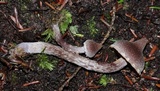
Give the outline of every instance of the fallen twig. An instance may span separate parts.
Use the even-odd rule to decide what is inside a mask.
[[[16,7],[14,9],[14,16],[10,16],[10,17],[15,24],[16,24],[17,28],[22,29],[23,29],[23,27],[20,23],[18,19],[18,13]]]
[[[64,0],[62,4],[58,9],[59,11],[63,9],[63,8],[66,4],[68,1],[69,0]]]
[[[101,45],[102,44],[106,41],[109,36],[111,31],[112,31],[114,22],[115,20],[115,14],[116,10],[114,6],[113,8],[112,17],[111,24],[110,25],[104,21],[101,21],[109,27],[108,31],[104,37],[105,38],[101,41]]]
[[[52,5],[47,2],[44,3],[52,9],[55,10],[55,9]]]
[[[31,85],[40,83],[40,81],[31,81],[33,82],[28,82],[24,84],[23,83],[23,87],[25,87]]]
[[[8,18],[6,14],[1,10],[0,11],[4,16],[11,25],[13,28],[17,30],[17,29],[11,22]]]
[[[71,79],[78,73],[81,68],[82,67],[78,67],[74,73],[67,79],[59,89],[58,91],[63,91],[63,89],[66,85],[67,84],[68,84]]]
[[[34,27],[27,28],[23,28],[23,27],[20,23],[18,19],[18,13],[16,7],[14,9],[14,16],[10,15],[11,20],[16,24],[16,26],[19,30],[21,32],[27,31],[33,29]]]

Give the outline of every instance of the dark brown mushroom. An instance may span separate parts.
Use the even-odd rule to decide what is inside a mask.
[[[148,41],[146,38],[141,38],[143,39],[140,39],[134,42],[130,42],[125,40],[120,40],[116,42],[109,47],[111,47],[117,50],[124,58],[125,60],[126,58],[126,61],[130,63],[132,67],[136,70],[139,75],[140,75],[144,68],[144,64],[145,64],[143,56],[143,50],[146,45]]]

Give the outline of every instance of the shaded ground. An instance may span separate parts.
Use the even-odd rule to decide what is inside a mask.
[[[7,4],[0,4],[0,11],[1,9],[0,18],[0,43],[2,47],[4,40],[6,41],[5,45],[8,50],[10,49],[15,45],[22,42],[40,41],[44,41],[44,37],[40,34],[50,27],[52,20],[58,19],[58,11],[53,10],[50,8],[42,1],[43,5],[40,9],[40,1],[38,0],[35,2],[29,0],[25,1],[19,0],[8,0]],[[104,43],[104,47],[99,53],[101,56],[97,58],[92,58],[98,60],[104,60],[106,55],[109,55],[109,61],[117,58],[108,47],[110,45],[113,43],[112,39],[122,39],[129,40],[133,38],[138,39],[145,37],[151,42],[147,45],[144,51],[144,56],[148,58],[148,56],[151,50],[153,45],[160,47],[160,10],[148,8],[151,6],[160,6],[159,0],[153,0],[148,1],[142,0],[127,0],[122,4],[122,8],[117,10],[114,25],[115,30],[112,31],[108,40]],[[3,88],[4,91],[50,91],[57,90],[68,78],[72,73],[74,73],[77,67],[76,65],[69,63],[64,60],[49,56],[50,59],[56,59],[59,61],[55,69],[52,71],[45,70],[39,67],[36,60],[38,56],[34,55],[29,55],[23,58],[25,62],[31,65],[32,71],[20,65],[14,65],[11,69],[2,62],[1,63],[1,71],[6,74],[5,82]],[[114,73],[106,74],[108,77],[112,77],[114,81],[112,81],[105,87],[99,84],[99,80],[102,74],[86,70],[82,68],[65,87],[63,91],[127,91],[158,91],[160,88],[158,87],[159,83],[159,79],[157,80],[150,80],[139,77],[136,73],[133,68],[129,65],[122,70]],[[101,0],[72,0],[73,5],[66,4],[64,8],[70,12],[71,12],[73,21],[70,25],[79,25],[79,32],[85,36],[81,38],[77,37],[76,36],[74,41],[68,33],[65,38],[68,43],[77,44],[81,45],[87,39],[92,39],[100,43],[108,29],[100,20],[100,16],[104,15],[106,21],[110,22],[111,18],[110,13],[113,6],[119,7],[116,0],[111,1],[103,5],[101,4]],[[160,76],[160,51],[156,49],[156,51],[153,55],[154,59],[147,62],[143,73],[147,75],[159,78]],[[26,28],[34,26],[34,29],[27,31],[23,32],[19,32],[14,22],[10,19],[9,15],[14,15],[14,7],[16,7],[18,11],[18,17],[21,24]],[[88,29],[87,31],[87,20],[89,20],[93,17],[95,17],[94,20],[96,23],[96,27],[99,31],[93,37]],[[39,81],[39,84],[34,84],[27,86],[22,85],[28,82],[32,82],[33,81]],[[126,80],[125,75],[126,75],[133,81],[132,85]],[[136,38],[129,29],[133,29],[138,37]],[[0,57],[6,59],[8,55],[4,56],[2,51]],[[46,0],[47,2],[51,3],[55,0]],[[106,0],[102,0],[103,4]],[[55,43],[54,39],[51,43]],[[132,16],[128,17],[127,15]]]

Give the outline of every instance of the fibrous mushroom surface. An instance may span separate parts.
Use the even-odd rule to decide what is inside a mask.
[[[46,54],[53,55],[66,60],[69,62],[73,63],[82,67],[88,70],[90,70],[103,73],[109,73],[117,71],[121,69],[127,65],[127,62],[122,58],[119,59],[111,63],[105,63],[101,64],[94,60],[89,59],[79,55],[79,54],[64,50],[64,49],[58,46],[50,44],[51,43],[39,42],[25,42],[18,44],[15,49],[14,48],[11,52],[11,57],[9,58],[14,58],[15,55],[20,56],[21,56],[26,53],[41,53],[44,49],[44,53]]]
[[[86,40],[84,43],[84,48],[86,56],[91,57],[93,57],[102,47],[103,46],[99,43],[97,43],[92,40]]]
[[[143,54],[143,50],[148,41],[146,38],[141,38],[143,39],[140,39],[134,42],[130,42],[125,40],[120,40],[116,42],[109,47],[111,47],[117,50],[124,58],[124,60],[125,58],[127,62],[128,61],[131,65],[137,72],[139,74],[141,74],[142,70],[143,72],[145,61],[144,63]]]

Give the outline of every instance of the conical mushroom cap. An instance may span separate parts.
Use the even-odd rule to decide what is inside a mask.
[[[136,70],[138,74],[141,74],[142,70],[143,72],[145,61],[144,63],[143,54],[143,50],[146,45],[148,41],[146,38],[143,38],[134,42],[130,42],[125,40],[120,40],[116,42],[109,47],[111,47],[117,50],[126,60],[127,61],[131,64],[132,67]]]
[[[96,41],[90,40],[86,40],[84,43],[84,47],[86,56],[91,57],[93,57],[102,47],[103,46],[99,43],[94,42]]]

